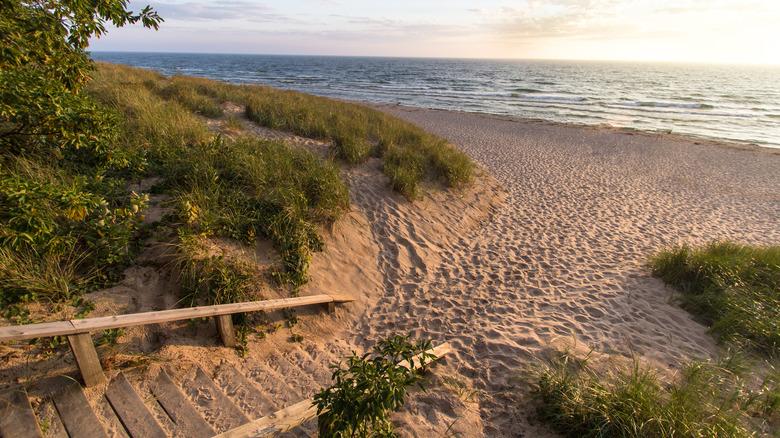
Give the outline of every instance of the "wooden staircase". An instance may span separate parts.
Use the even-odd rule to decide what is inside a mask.
[[[148,378],[148,390],[141,391],[134,387],[121,372],[110,381],[100,402],[110,404],[110,410],[90,405],[80,385],[72,383],[52,391],[49,398],[43,401],[53,405],[53,413],[45,436],[79,438],[126,436],[133,438],[184,437],[206,438],[215,436],[228,437],[271,436],[286,432],[284,436],[316,436],[316,411],[310,397],[331,380],[322,362],[336,363],[341,357],[314,358],[301,346],[288,353],[274,353],[264,363],[252,362],[256,366],[267,369],[239,369],[229,364],[222,364],[211,377],[198,367],[177,383],[164,368]],[[26,393],[21,389],[0,394],[0,434],[4,437],[43,437],[40,426]],[[291,387],[269,370],[281,371],[301,386]],[[445,343],[430,351],[438,358],[450,352],[452,347]],[[103,426],[108,423],[121,425],[112,433],[107,433]],[[301,395],[293,401],[291,393]]]

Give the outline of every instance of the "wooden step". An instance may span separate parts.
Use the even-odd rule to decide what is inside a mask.
[[[250,421],[250,420],[216,385],[210,377],[205,374],[202,369],[197,368],[194,377],[190,380],[182,383],[184,391],[193,402],[195,406],[212,426],[218,432],[235,428]]]
[[[264,394],[274,403],[274,410],[278,410],[295,403],[303,398],[300,394],[298,388],[293,388],[284,381],[275,377],[273,372],[260,362],[256,362],[251,364],[246,364],[252,368],[246,369],[248,379],[256,383]]]
[[[34,414],[27,393],[21,388],[0,393],[0,435],[5,437],[34,438],[42,438],[42,434],[36,418]]]
[[[68,434],[72,438],[99,438],[103,437],[108,438],[102,426],[89,404],[79,384],[71,384],[52,393],[52,399],[62,422]]]
[[[307,370],[300,368],[302,364],[296,365],[292,364],[281,354],[276,353],[269,356],[266,362],[269,367],[274,370],[285,376],[285,380],[297,389],[303,398],[307,398],[311,396],[320,389],[320,386],[309,373]]]
[[[36,412],[40,424],[42,429],[44,438],[69,438],[49,394],[42,399]],[[47,426],[44,430],[43,424]]]
[[[244,438],[251,437],[255,438],[275,436],[292,429],[304,423],[317,419],[317,410],[312,397],[236,428],[224,432],[214,438]],[[435,361],[455,351],[447,342],[424,352],[433,356],[431,361]],[[411,361],[402,361],[398,365],[404,367],[412,367],[416,368],[420,366],[422,353],[411,358]]]
[[[219,367],[215,381],[226,395],[252,420],[263,416],[272,413],[276,408],[272,400],[266,395],[242,373],[230,364],[224,364]]]
[[[298,364],[301,368],[305,368],[310,374],[312,379],[320,386],[328,386],[331,384],[332,372],[328,367],[329,365],[316,360],[302,349],[296,349],[287,354],[291,362]]]
[[[106,391],[105,395],[123,425],[128,433],[133,438],[167,438],[166,434],[162,428],[145,405],[143,401],[130,384],[122,372],[110,382]]]
[[[177,427],[178,431],[177,435],[180,436],[196,438],[208,438],[214,436],[215,432],[192,405],[186,397],[174,383],[170,377],[165,371],[161,370],[159,373],[152,386],[152,392],[159,403]]]

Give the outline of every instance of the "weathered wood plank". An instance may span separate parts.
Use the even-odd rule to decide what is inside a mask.
[[[445,342],[437,346],[426,351],[426,353],[433,355],[435,357],[433,359],[429,359],[426,363],[427,364],[438,360],[444,356],[452,353],[456,350],[447,342]],[[412,358],[412,365],[414,368],[418,368],[421,362],[422,354],[418,354]],[[403,367],[409,367],[409,363],[407,361],[403,361],[398,364]]]
[[[197,405],[203,409],[206,420],[210,422],[216,431],[221,431],[228,430],[237,427],[250,421],[248,417],[231,401],[202,369],[197,368],[195,375],[189,383],[183,385],[184,389],[192,398],[196,400]]]
[[[0,341],[24,340],[42,337],[73,334],[81,331],[76,329],[70,321],[59,321],[55,322],[33,324],[6,326],[0,327]]]
[[[338,303],[342,303],[351,302],[355,301],[355,298],[344,295],[340,295],[328,294],[332,299],[333,302]]]
[[[0,341],[21,340],[50,336],[67,335],[88,332],[96,332],[108,329],[182,320],[258,311],[270,311],[288,307],[294,307],[333,302],[340,303],[355,301],[351,297],[321,294],[312,296],[238,303],[177,309],[111,316],[18,326],[6,326],[0,327]]]
[[[232,321],[232,315],[218,315],[214,317],[217,330],[222,341],[224,346],[230,348],[235,348],[237,343],[236,341],[235,332]]]
[[[310,398],[249,423],[215,436],[214,438],[235,438],[258,437],[267,437],[287,431],[311,419],[317,417],[317,408],[314,404],[312,399]]]
[[[52,399],[58,412],[64,426],[69,436],[77,438],[82,437],[108,438],[100,422],[90,406],[79,385],[77,384],[72,384],[52,393]]]
[[[313,397],[256,420],[225,432],[213,438],[243,438],[252,437],[256,438],[273,436],[291,429],[317,416],[317,409],[313,402]],[[425,352],[435,357],[432,362],[455,351],[448,343],[444,343]],[[413,367],[419,367],[421,354],[412,358]],[[409,362],[403,361],[399,365],[409,367]]]
[[[67,337],[71,350],[75,358],[86,387],[92,387],[102,383],[105,381],[101,363],[98,357],[90,333],[80,333],[71,335]]]
[[[26,392],[20,388],[18,389],[4,392],[0,394],[0,435],[7,437],[30,438],[42,438],[42,434],[37,421]]]
[[[268,413],[275,411],[277,406],[271,395],[259,389],[255,382],[250,381],[244,374],[231,365],[227,364],[223,364],[218,367],[218,372],[214,380],[224,393],[252,420],[259,418]]]
[[[123,425],[130,436],[134,438],[167,438],[166,434],[154,418],[140,397],[135,391],[126,378],[121,372],[110,382],[106,390],[105,395]]]
[[[152,392],[161,406],[179,429],[178,435],[195,438],[209,438],[213,436],[215,432],[208,423],[204,420],[179,389],[173,382],[166,372],[161,370],[156,379],[152,387]]]
[[[39,423],[42,427],[42,431],[44,438],[69,438],[64,426],[59,416],[49,393],[41,401],[39,405],[40,409],[36,411]],[[48,421],[48,428],[43,429],[43,424]]]

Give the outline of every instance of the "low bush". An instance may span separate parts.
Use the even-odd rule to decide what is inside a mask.
[[[424,391],[422,384],[425,380],[421,373],[422,368],[433,356],[425,352],[430,348],[430,341],[409,342],[409,336],[394,336],[378,343],[373,354],[358,355],[354,354],[347,359],[346,368],[342,368],[341,364],[331,367],[334,371],[332,377],[333,385],[322,390],[314,396],[314,403],[318,409],[318,418],[320,437],[354,437],[393,436],[393,426],[389,419],[389,414],[400,409],[404,405],[408,387],[415,385]],[[412,363],[412,357],[423,352],[419,369],[408,366],[402,366],[400,362]]]

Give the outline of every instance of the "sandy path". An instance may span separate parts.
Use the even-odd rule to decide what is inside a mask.
[[[485,436],[537,435],[545,431],[536,427],[516,385],[522,368],[544,355],[544,350],[557,343],[577,343],[603,353],[636,351],[657,366],[674,368],[680,359],[716,354],[718,348],[703,326],[692,321],[686,312],[668,304],[669,291],[643,267],[648,254],[659,247],[683,241],[698,244],[721,238],[766,245],[780,242],[780,156],[775,152],[742,150],[713,145],[698,145],[691,141],[623,133],[608,129],[570,127],[456,113],[395,107],[379,108],[449,139],[494,174],[510,193],[507,201],[487,225],[441,250],[430,250],[430,243],[398,230],[413,230],[414,223],[382,207],[367,208],[378,212],[372,229],[382,246],[379,266],[385,274],[385,297],[351,329],[353,343],[366,347],[389,334],[411,332],[418,336],[450,341],[457,349],[456,373],[473,387],[486,391],[478,403]],[[431,259],[418,254],[421,248],[437,255]],[[409,237],[399,242],[397,235]]]

